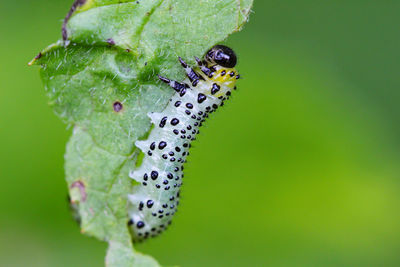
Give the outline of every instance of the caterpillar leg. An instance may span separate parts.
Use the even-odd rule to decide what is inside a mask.
[[[180,83],[176,81],[173,81],[167,78],[160,75],[158,75],[158,78],[162,81],[167,84],[171,87],[177,92],[180,93],[190,87],[189,86],[189,85],[184,83]]]
[[[212,76],[212,71],[213,73],[212,69],[208,68],[206,65],[206,63],[204,63],[197,57],[195,57],[195,59],[202,72],[206,75],[211,78]]]
[[[191,82],[194,87],[197,85],[200,80],[205,80],[202,76],[195,71],[194,70],[194,69],[189,66],[188,65],[181,57],[178,57],[179,60],[183,68],[185,69],[187,76]]]

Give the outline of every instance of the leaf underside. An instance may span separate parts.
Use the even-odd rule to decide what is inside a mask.
[[[151,125],[146,113],[162,111],[174,91],[158,81],[156,74],[179,80],[184,79],[184,73],[177,62],[178,55],[193,64],[195,56],[201,56],[212,46],[226,39],[231,33],[239,31],[248,18],[253,0],[222,0],[218,1],[196,0],[141,0],[137,1],[97,0],[77,0],[66,18],[63,32],[65,40],[61,40],[47,48],[30,63],[41,65],[41,75],[50,103],[57,115],[69,124],[74,126],[73,134],[68,143],[65,158],[66,179],[69,186],[72,203],[77,206],[81,221],[82,232],[108,242],[109,246],[106,259],[106,266],[160,266],[155,260],[134,250],[127,224],[127,195],[135,185],[127,174],[133,168],[139,151],[134,144],[136,140],[145,138],[149,132]]]

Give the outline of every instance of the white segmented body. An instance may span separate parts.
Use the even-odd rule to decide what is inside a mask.
[[[128,212],[130,219],[128,224],[131,228],[133,240],[137,241],[160,234],[170,223],[179,203],[179,196],[183,175],[183,166],[189,153],[189,149],[198,132],[199,128],[208,115],[217,109],[229,96],[238,76],[235,70],[231,68],[224,68],[218,65],[213,65],[210,69],[211,73],[204,72],[204,68],[208,70],[208,66],[203,66],[201,75],[200,69],[193,70],[182,61],[189,78],[182,83],[178,83],[161,77],[163,81],[167,83],[177,91],[165,109],[160,113],[152,113],[148,114],[154,127],[146,140],[134,143],[144,154],[140,167],[130,173],[130,177],[141,184],[134,187],[133,192],[128,196],[129,200]],[[199,65],[208,64],[204,62]]]

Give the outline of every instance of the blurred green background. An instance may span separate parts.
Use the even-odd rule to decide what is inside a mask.
[[[228,42],[238,53],[240,62],[238,68],[243,76],[238,91],[228,105],[205,125],[189,159],[180,209],[170,229],[159,237],[137,246],[138,250],[152,255],[164,265],[197,266],[400,266],[400,125],[400,76],[399,1],[350,0],[346,1],[303,1],[255,0],[254,13],[243,32],[233,35]],[[48,106],[37,68],[26,65],[41,49],[60,38],[61,21],[73,0],[25,0],[9,1],[1,0],[0,8],[0,266],[103,266],[106,244],[80,234],[79,226],[71,219],[66,200],[67,191],[63,170],[65,145],[71,132],[53,113]]]

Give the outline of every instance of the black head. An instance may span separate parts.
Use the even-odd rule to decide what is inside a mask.
[[[205,60],[211,63],[215,63],[223,67],[230,68],[236,67],[235,66],[237,62],[237,58],[235,52],[230,48],[226,46],[220,45],[216,45],[207,52],[205,56]]]

